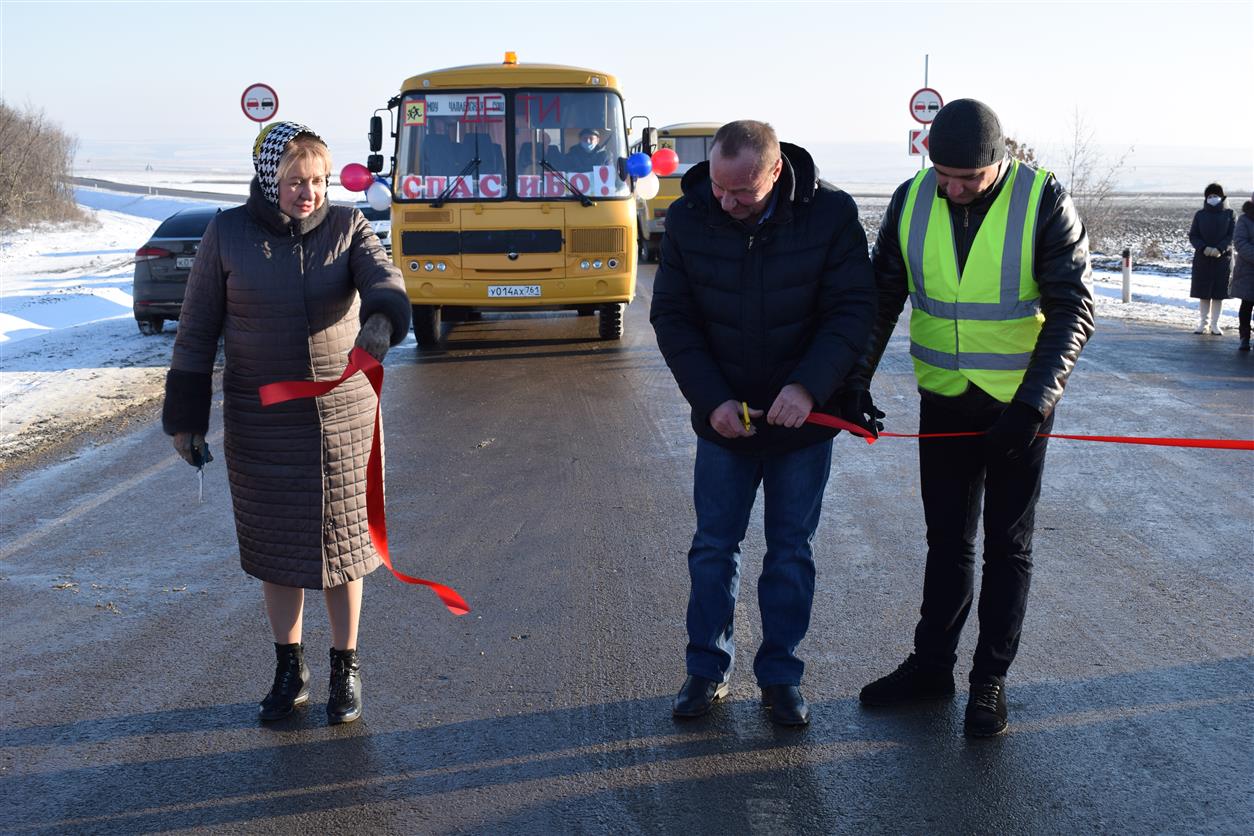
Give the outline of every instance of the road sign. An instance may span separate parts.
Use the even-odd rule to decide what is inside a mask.
[[[263,123],[272,119],[276,115],[278,107],[278,97],[272,87],[259,83],[248,86],[241,97],[241,107],[246,117],[256,122]]]
[[[929,133],[927,129],[909,129],[909,153],[912,155],[928,155],[928,149]]]
[[[918,122],[924,124],[930,124],[943,105],[940,94],[934,89],[926,87],[915,92],[912,96],[910,102],[910,114]]]

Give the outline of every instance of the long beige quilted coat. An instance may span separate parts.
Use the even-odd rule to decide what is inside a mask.
[[[276,228],[243,206],[218,214],[205,233],[187,286],[170,373],[211,374],[220,336],[224,346],[224,446],[242,565],[247,574],[281,585],[315,589],[339,585],[368,574],[381,564],[368,535],[365,494],[366,474],[376,400],[367,380],[359,373],[328,395],[261,408],[257,388],[276,381],[338,379],[364,319],[374,312],[383,312],[393,321],[393,344],[401,340],[408,326],[409,305],[399,271],[391,264],[363,215],[350,207],[332,206],[312,229]]]

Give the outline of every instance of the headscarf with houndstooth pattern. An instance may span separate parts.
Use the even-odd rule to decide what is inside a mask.
[[[307,126],[287,121],[275,123],[265,128],[258,136],[253,149],[253,160],[259,183],[264,196],[271,203],[278,205],[278,168],[284,152],[291,141],[302,135],[309,135],[323,143],[323,139]]]

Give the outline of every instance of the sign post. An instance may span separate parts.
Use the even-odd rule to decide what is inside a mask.
[[[921,156],[920,169],[924,168],[929,147],[929,126],[943,106],[943,101],[938,91],[928,86],[927,71],[927,56],[925,56],[925,70],[924,87],[916,91],[910,98],[909,111],[912,118],[924,127],[920,129],[910,129],[909,134],[909,154]]]
[[[241,108],[248,119],[260,123],[264,123],[274,118],[278,109],[278,97],[273,88],[266,84],[258,83],[247,87],[241,97]]]

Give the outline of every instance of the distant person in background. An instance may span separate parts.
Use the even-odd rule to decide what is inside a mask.
[[[580,141],[565,154],[566,170],[574,172],[581,172],[592,171],[597,165],[604,165],[608,163],[608,154],[605,148],[601,146],[601,136],[597,130],[590,128],[584,128],[580,134]]]
[[[381,361],[389,347],[405,338],[411,310],[401,277],[360,210],[330,205],[325,197],[332,164],[326,144],[306,126],[281,121],[266,128],[253,146],[256,173],[246,205],[217,215],[206,230],[189,278],[165,392],[163,425],[180,456],[192,463],[206,448],[214,364],[220,338],[224,338],[224,448],[243,570],[260,580],[277,658],[273,685],[258,711],[261,721],[279,720],[309,698],[309,675],[301,641],[305,589],[323,589],[332,633],[328,719],[332,724],[354,721],[363,710],[356,648],[363,578],[382,563],[369,537],[366,509],[366,475],[376,408],[374,392],[365,375],[355,375],[329,395],[261,408],[258,387],[281,380],[336,380],[354,344]]]
[[[1241,214],[1235,222],[1234,243],[1236,261],[1229,289],[1229,295],[1241,300],[1238,317],[1240,342],[1239,351],[1250,351],[1251,323],[1251,314],[1254,309],[1254,194],[1250,200],[1244,203]]]
[[[1235,221],[1232,210],[1224,206],[1226,196],[1220,183],[1211,183],[1204,190],[1204,207],[1195,214],[1189,234],[1190,243],[1196,249],[1192,267],[1191,297],[1199,299],[1199,323],[1194,334],[1205,334],[1209,328],[1209,334],[1221,335],[1220,318],[1223,301],[1227,298],[1232,266],[1232,249]]]

